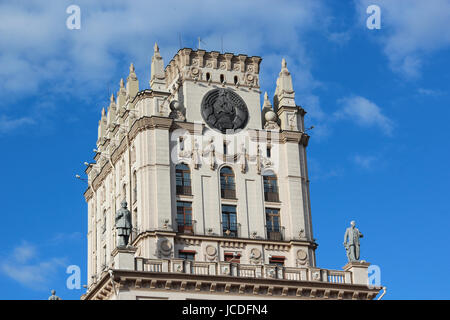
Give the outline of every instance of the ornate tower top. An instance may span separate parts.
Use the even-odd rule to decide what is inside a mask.
[[[165,77],[164,66],[164,62],[160,54],[158,45],[155,42],[154,49],[154,54],[152,58],[151,69],[151,73],[150,86],[152,90],[159,91],[167,91]]]
[[[274,105],[277,109],[282,106],[290,106],[294,107],[296,106],[294,98],[295,98],[295,92],[293,88],[292,79],[291,75],[287,68],[287,64],[284,58],[282,60],[280,73],[276,83],[276,87],[274,99]]]
[[[242,54],[224,53],[222,54],[216,51],[208,52],[200,49],[194,50],[187,48],[179,50],[172,60],[170,61],[165,70],[167,81],[169,87],[177,81],[185,82],[185,80],[200,81],[231,85],[242,86],[255,87],[259,88],[259,82],[258,78],[259,72],[259,66],[262,58],[258,56],[249,57]]]

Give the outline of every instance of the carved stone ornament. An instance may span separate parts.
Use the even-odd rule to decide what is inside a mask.
[[[208,256],[215,256],[217,252],[217,250],[214,246],[208,245],[206,248],[206,252]]]
[[[260,259],[261,257],[261,251],[259,249],[255,248],[254,247],[251,251],[251,255],[253,259]]]
[[[217,250],[214,246],[210,245],[209,245],[207,246],[206,246],[205,250],[207,257],[208,260],[211,261],[215,260],[217,256]]]
[[[301,249],[300,248],[297,252],[297,263],[300,265],[305,265],[307,262],[307,258],[308,256],[306,251]]]
[[[172,248],[173,247],[171,242],[167,239],[160,242],[160,250],[161,254],[165,256],[169,256],[171,254]]]
[[[244,128],[246,126],[249,116],[247,107],[243,99],[238,94],[231,90],[222,88],[220,89],[214,89],[205,94],[202,101],[201,108],[201,113],[204,120],[210,127],[224,134],[229,130],[228,133],[237,132]]]
[[[256,264],[260,263],[262,255],[260,250],[256,248],[252,248],[250,252],[250,257],[251,263]]]

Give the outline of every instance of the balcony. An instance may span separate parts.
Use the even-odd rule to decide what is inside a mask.
[[[280,232],[272,231],[268,231],[267,234],[268,239],[271,240],[277,241],[281,241],[283,240],[282,233]]]
[[[236,195],[235,184],[227,183],[229,184],[222,184],[221,187],[221,197],[225,199],[236,199]]]
[[[179,233],[192,234],[194,233],[194,227],[195,221],[184,221],[180,219],[177,219],[177,229]]]
[[[265,191],[264,194],[265,201],[272,202],[279,202],[279,198],[278,191]]]
[[[192,190],[190,185],[176,185],[176,194],[179,195],[188,195],[188,196],[192,195]]]
[[[286,229],[282,226],[275,227],[273,226],[270,227],[266,226],[267,238],[269,240],[279,241],[283,241],[285,237],[284,236],[284,229]]]
[[[275,265],[254,265],[240,264],[229,262],[211,262],[195,261],[179,259],[147,259],[136,256],[135,261],[136,271],[142,271],[160,273],[183,273],[192,275],[215,276],[228,276],[241,278],[266,279],[275,279],[297,281],[307,281],[322,282],[338,284],[354,284],[352,280],[352,272],[348,271],[329,270],[310,267],[283,267]]]
[[[239,237],[239,223],[230,223],[232,224],[227,224],[222,226],[223,236],[226,237],[235,237],[233,238]]]

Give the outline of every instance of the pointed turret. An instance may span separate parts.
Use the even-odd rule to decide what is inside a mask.
[[[129,75],[127,78],[126,92],[128,97],[129,96],[132,99],[138,93],[139,89],[139,84],[138,79],[136,75],[135,70],[133,63],[131,63],[129,70],[130,70]]]
[[[164,62],[160,54],[158,45],[155,42],[154,49],[154,54],[152,58],[151,69],[151,73],[150,86],[152,90],[159,91],[167,91],[165,75],[164,66]]]
[[[117,107],[119,108],[123,106],[125,104],[126,100],[127,91],[126,91],[123,78],[121,78],[120,83],[120,87],[117,93]]]
[[[107,118],[107,122],[108,126],[110,126],[114,124],[116,115],[116,104],[114,96],[114,94],[111,94],[110,100],[110,104],[108,108]]]
[[[98,136],[97,145],[102,143],[102,141],[106,135],[107,121],[105,108],[102,108],[101,117],[100,121],[99,119],[98,132]]]
[[[298,116],[298,112],[299,108],[296,106],[295,99],[295,93],[293,88],[292,79],[291,75],[287,68],[287,64],[285,59],[283,57],[281,65],[281,70],[279,76],[277,80],[277,84],[274,97],[274,105],[276,114],[279,120],[281,129],[284,130],[297,131],[300,127],[299,122],[301,121],[301,117]]]
[[[292,79],[291,75],[287,68],[287,64],[285,59],[283,58],[281,63],[282,67],[277,80],[277,84],[275,92],[274,101],[274,105],[277,111],[280,106],[289,106],[296,107],[295,100],[295,93],[293,88]]]

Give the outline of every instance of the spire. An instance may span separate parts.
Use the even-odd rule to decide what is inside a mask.
[[[99,120],[98,131],[98,138],[97,143],[101,143],[103,137],[104,138],[106,134],[107,121],[106,116],[106,112],[104,107],[103,106],[101,113],[101,119]]]
[[[107,121],[108,126],[112,125],[115,121],[116,113],[116,104],[114,94],[111,94],[110,100],[110,104],[108,108]]]
[[[274,104],[277,110],[281,106],[289,106],[296,107],[295,100],[295,93],[293,87],[291,74],[287,68],[287,62],[283,57],[281,64],[281,70],[278,77],[277,82],[276,90],[275,91]]]
[[[164,62],[160,54],[158,45],[155,42],[154,49],[154,54],[152,58],[151,69],[151,73],[150,86],[152,90],[159,91],[167,91],[164,66]]]
[[[129,75],[127,79],[127,80],[131,79],[133,80],[137,80],[137,77],[135,72],[135,68],[133,63],[131,63],[129,69]]]
[[[117,104],[119,108],[123,106],[124,105],[126,101],[126,97],[127,93],[125,87],[123,78],[121,78],[120,83],[120,87],[117,93]]]
[[[128,94],[126,95],[133,99],[138,92],[139,90],[139,84],[138,79],[135,72],[135,68],[133,63],[131,63],[129,69],[129,75],[127,78],[126,93]]]
[[[267,92],[265,92],[264,97],[263,109],[272,109],[272,105],[269,99]]]

